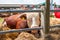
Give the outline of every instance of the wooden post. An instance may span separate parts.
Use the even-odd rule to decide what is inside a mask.
[[[49,30],[50,23],[49,25],[50,21],[50,0],[46,0],[46,5],[45,16],[44,14],[45,18],[44,21],[45,19],[45,34],[48,34]]]
[[[50,23],[49,25],[50,19],[50,0],[46,0],[46,4],[44,13],[41,13],[41,26],[43,27],[43,31],[42,29],[41,31],[42,36],[44,39],[45,40],[46,35],[49,33],[49,27]]]

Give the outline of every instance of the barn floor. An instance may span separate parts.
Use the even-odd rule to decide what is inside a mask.
[[[29,33],[25,32],[21,32],[21,34],[14,32],[16,33],[9,33],[1,35],[0,36],[0,40],[43,40],[43,38],[37,38],[33,35]],[[54,30],[53,32],[53,30],[49,32],[49,35],[46,40],[60,40],[60,29],[58,30]],[[57,19],[55,20],[56,19],[52,20],[53,19],[52,17],[50,22],[52,23],[49,25],[53,25],[60,24],[60,21],[57,21]],[[5,26],[2,30],[6,31],[4,30],[10,30],[10,28],[6,27]],[[3,21],[2,17],[1,19],[0,17],[0,28],[2,24],[1,24]],[[1,30],[1,27],[0,29]]]

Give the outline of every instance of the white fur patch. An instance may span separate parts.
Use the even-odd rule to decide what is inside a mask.
[[[7,23],[5,22],[4,21],[3,26],[7,26]]]

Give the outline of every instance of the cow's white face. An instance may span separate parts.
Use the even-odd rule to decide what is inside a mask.
[[[27,20],[27,22],[29,27],[31,27],[32,23],[32,18],[35,17],[35,23],[36,21],[37,25],[40,25],[39,17],[39,13],[37,12],[29,12],[25,13],[27,17],[28,22]]]
[[[31,28],[35,28],[39,26],[38,24],[37,26],[36,19],[34,16],[32,19],[32,23]]]

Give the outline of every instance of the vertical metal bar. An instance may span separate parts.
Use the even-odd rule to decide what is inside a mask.
[[[54,9],[53,4],[53,0],[50,0],[50,10],[53,10]]]
[[[40,30],[41,34],[41,37],[44,38],[45,36],[44,29],[45,28],[44,23],[44,13],[41,12],[41,26],[43,29]]]

